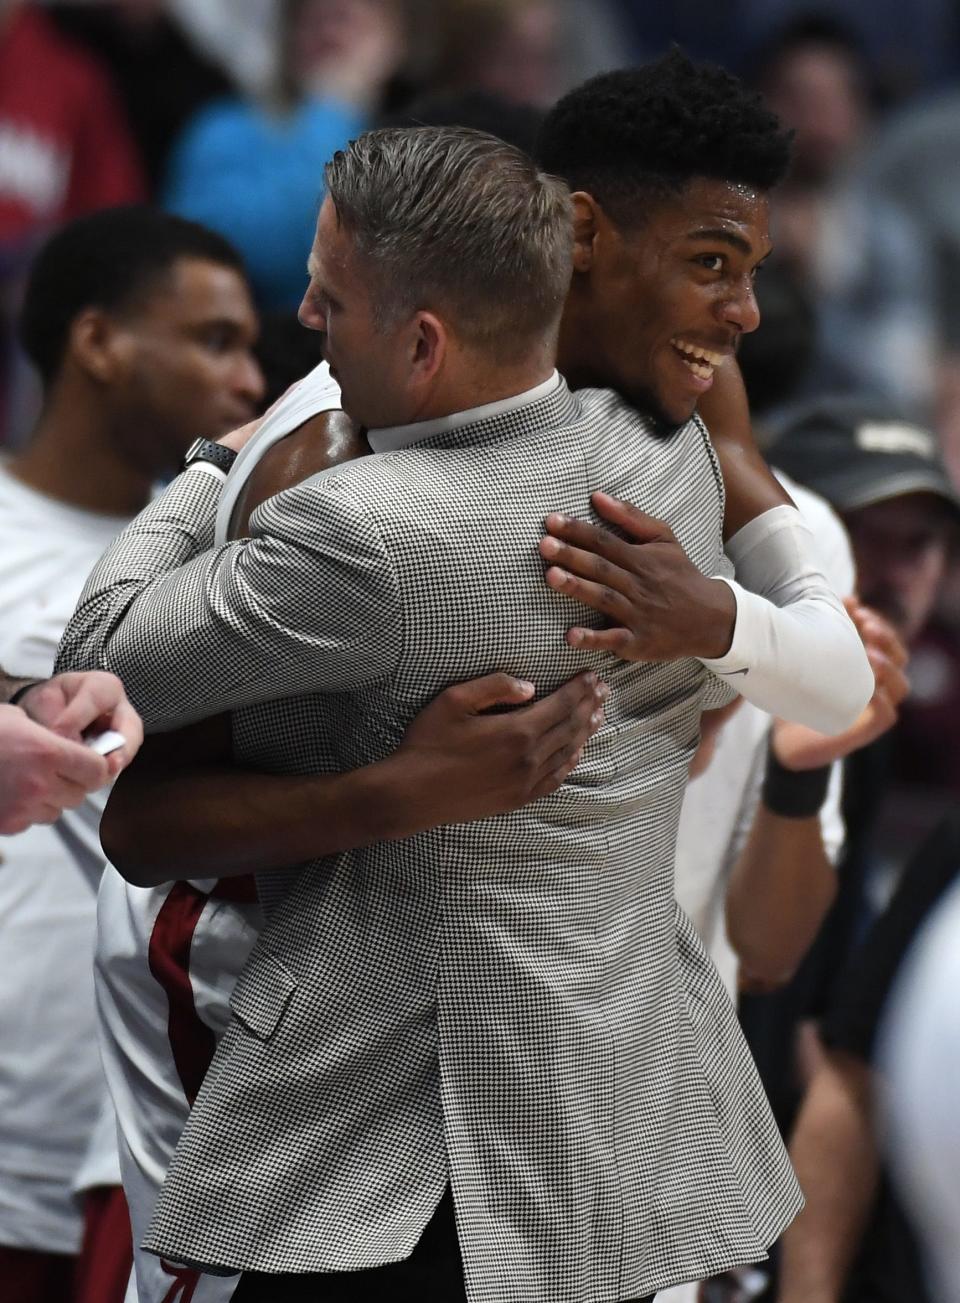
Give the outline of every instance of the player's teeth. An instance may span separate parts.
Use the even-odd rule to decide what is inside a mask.
[[[723,360],[723,355],[708,349],[692,345],[680,339],[674,339],[672,344],[688,359],[701,360],[711,367],[719,366]]]

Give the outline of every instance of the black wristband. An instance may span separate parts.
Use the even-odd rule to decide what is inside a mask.
[[[785,818],[804,819],[818,814],[826,798],[831,772],[831,765],[807,770],[795,771],[785,768],[778,760],[771,745],[768,749],[765,775],[761,797],[763,803],[771,813]]]

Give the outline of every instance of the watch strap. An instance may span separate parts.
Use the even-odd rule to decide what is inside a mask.
[[[237,452],[221,444],[201,438],[194,441],[186,453],[181,468],[185,470],[196,462],[207,462],[219,468],[225,473],[229,472],[237,456]]]

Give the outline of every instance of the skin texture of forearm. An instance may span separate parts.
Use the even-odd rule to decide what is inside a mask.
[[[328,854],[414,833],[413,806],[405,801],[403,775],[390,760],[342,775],[299,776],[265,774],[219,764],[171,775],[153,771],[143,778],[121,779],[110,799],[101,827],[101,839],[106,855],[127,880],[138,886],[151,886],[174,879],[230,876],[288,868]]]
[[[804,819],[786,818],[773,814],[762,803],[758,808],[749,838],[731,874],[726,897],[726,926],[728,938],[747,974],[767,984],[781,985],[790,979],[809,947],[836,893],[836,874],[824,852],[819,815]]]
[[[778,1303],[840,1303],[845,1283],[876,1193],[879,1167],[871,1109],[871,1081],[868,1066],[848,1055],[828,1050],[810,1085],[788,1148],[807,1206],[783,1236]]]

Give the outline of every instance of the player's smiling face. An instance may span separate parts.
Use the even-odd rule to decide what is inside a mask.
[[[676,425],[690,418],[701,396],[711,387],[716,368],[732,357],[742,334],[754,330],[760,320],[753,288],[756,271],[770,251],[767,197],[749,188],[710,178],[696,178],[679,194],[658,201],[643,221],[626,230],[603,218],[584,273],[591,280],[588,295],[581,292],[563,334],[561,366],[574,381],[611,385],[641,407]]]

